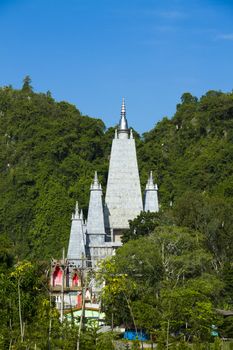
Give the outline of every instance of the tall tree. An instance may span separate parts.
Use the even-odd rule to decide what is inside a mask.
[[[31,82],[32,82],[30,76],[28,75],[27,74],[23,80],[23,82],[22,91],[26,93],[32,93],[33,91],[33,87],[32,89]]]

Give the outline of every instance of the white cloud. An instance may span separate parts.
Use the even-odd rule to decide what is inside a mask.
[[[230,34],[222,34],[217,36],[217,39],[224,40],[228,40],[233,41],[233,33],[228,33]]]

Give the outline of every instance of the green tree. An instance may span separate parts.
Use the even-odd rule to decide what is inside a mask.
[[[147,236],[132,240],[123,245],[112,259],[107,261],[101,266],[100,273],[105,282],[102,298],[108,321],[111,322],[112,316],[117,324],[125,323],[129,327],[137,329],[146,329],[149,333],[153,333],[155,329],[163,329],[164,341],[169,342],[171,332],[178,332],[182,331],[185,336],[192,335],[206,340],[210,336],[209,327],[216,319],[214,308],[218,301],[223,285],[219,279],[213,275],[212,256],[205,248],[204,236],[199,232],[184,228],[172,226],[160,226],[155,228],[155,232]]]
[[[162,224],[168,224],[169,220],[169,216],[162,212],[158,213],[148,212],[142,212],[133,220],[129,220],[129,229],[123,232],[122,241],[124,243],[128,242],[131,238],[132,240],[145,236],[147,236],[154,231],[156,227],[161,225]]]
[[[101,334],[98,337],[96,346],[96,350],[114,350],[115,348],[113,341],[115,339],[115,335],[113,333],[109,332]]]
[[[26,93],[32,93],[33,91],[31,84],[31,79],[29,75],[27,75],[23,80],[23,82],[22,91]]]
[[[177,223],[182,226],[186,226],[199,231],[203,233],[207,246],[212,254],[214,254],[215,259],[216,269],[222,267],[224,262],[231,261],[232,253],[232,246],[230,243],[233,236],[233,212],[232,207],[228,202],[221,198],[215,197],[210,197],[199,193],[191,192],[185,192],[176,203],[174,215]]]

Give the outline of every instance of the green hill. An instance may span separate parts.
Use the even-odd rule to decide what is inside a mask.
[[[14,244],[17,255],[21,258],[29,255],[44,258],[53,255],[60,255],[62,247],[66,244],[69,231],[71,214],[74,207],[75,200],[78,199],[81,206],[87,207],[90,183],[96,168],[100,173],[101,177],[105,176],[107,170],[106,153],[108,148],[105,142],[105,127],[102,121],[84,116],[72,105],[65,102],[56,103],[49,94],[36,94],[31,91],[15,90],[10,87],[0,89],[0,141],[1,145],[0,162],[0,228],[1,234],[5,234]]]
[[[208,91],[199,101],[194,97],[188,93],[182,94],[181,103],[177,105],[177,111],[172,119],[165,118],[160,122],[150,131],[144,134],[144,140],[143,145],[139,152],[141,170],[145,180],[145,175],[151,167],[156,175],[159,186],[162,203],[166,206],[177,199],[186,191],[192,191],[220,196],[232,202],[233,194],[233,93],[225,93],[213,91]]]
[[[102,185],[106,185],[108,166],[108,160],[114,128],[107,130],[101,120],[82,115],[76,107],[66,102],[56,102],[49,93],[34,93],[29,82],[26,78],[22,90],[16,90],[11,87],[0,88],[0,141],[1,145],[0,162],[0,232],[3,241],[13,247],[14,254],[20,258],[27,257],[45,259],[52,256],[59,257],[63,246],[67,246],[71,215],[76,199],[86,211],[88,203],[89,189],[94,170],[98,171]],[[221,198],[224,202],[232,204],[233,196],[233,93],[210,91],[199,100],[187,93],[183,95],[173,118],[169,119],[165,118],[141,138],[137,135],[138,158],[143,189],[149,172],[152,169],[159,186],[160,201],[164,210],[178,201],[187,191]]]

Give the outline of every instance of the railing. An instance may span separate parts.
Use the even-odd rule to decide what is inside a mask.
[[[64,292],[75,291],[81,291],[82,289],[82,287],[80,286],[72,286],[68,287],[64,286]],[[50,289],[53,292],[61,292],[62,287],[60,286],[51,286]]]

